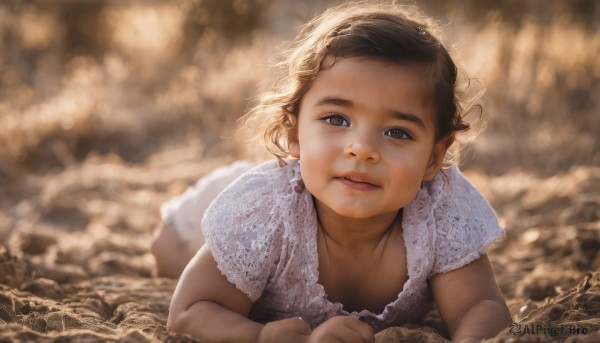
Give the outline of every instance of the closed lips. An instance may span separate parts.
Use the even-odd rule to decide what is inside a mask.
[[[377,186],[373,184],[365,181],[356,180],[348,177],[341,177],[341,178],[352,182],[368,184],[368,185],[375,186],[375,187]]]
[[[379,188],[379,186],[374,183],[367,175],[361,174],[355,173],[357,174],[348,174],[335,178],[339,181],[348,186],[362,190],[366,190],[370,189]]]

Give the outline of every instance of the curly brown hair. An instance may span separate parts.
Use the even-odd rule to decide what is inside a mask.
[[[331,8],[302,27],[298,34],[282,52],[283,60],[276,65],[276,78],[271,88],[262,95],[258,104],[246,114],[246,121],[266,123],[266,128],[263,136],[267,149],[283,163],[285,158],[290,155],[287,151],[290,135],[295,135],[294,119],[290,116],[298,116],[301,101],[320,71],[334,65],[323,61],[338,57],[372,57],[396,63],[408,63],[421,65],[425,68],[436,110],[436,141],[445,140],[451,145],[457,132],[469,130],[470,125],[463,120],[466,111],[462,107],[457,95],[459,91],[457,68],[451,56],[440,40],[438,26],[412,6],[403,6],[392,3],[355,2]]]

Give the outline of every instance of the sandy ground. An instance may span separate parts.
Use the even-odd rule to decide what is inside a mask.
[[[82,163],[43,177],[29,177],[14,188],[29,195],[0,213],[0,294],[0,342],[107,342],[191,342],[187,337],[166,332],[165,325],[169,303],[176,281],[152,276],[153,260],[147,249],[153,229],[157,225],[159,204],[185,188],[189,184],[215,167],[233,161],[229,156],[197,161],[187,148],[174,149],[156,154],[142,164],[126,164],[115,156],[91,157]],[[495,246],[490,253],[500,287],[505,295],[516,325],[490,341],[497,342],[600,342],[600,241],[600,168],[581,166],[551,178],[539,178],[523,172],[511,172],[494,178],[474,169],[466,171],[467,177],[481,189],[498,212],[501,222],[507,229],[507,238]],[[433,311],[420,323],[389,329],[377,335],[377,342],[445,342],[448,337],[437,314]]]
[[[326,1],[278,0],[270,10],[270,34],[253,31],[267,1],[178,1],[174,2],[54,1],[0,2],[0,142],[0,342],[192,342],[188,337],[165,332],[165,320],[176,281],[152,277],[154,261],[148,250],[153,231],[159,222],[158,206],[216,167],[245,155],[235,146],[233,126],[266,75],[266,62],[275,42],[308,18],[310,6],[325,6]],[[507,238],[493,247],[489,255],[516,324],[489,341],[498,342],[600,342],[600,164],[599,143],[600,38],[596,31],[598,6],[573,2],[579,14],[570,20],[563,11],[567,3],[499,1],[499,8],[489,2],[457,6],[447,19],[456,30],[458,62],[486,84],[484,120],[490,126],[471,149],[475,157],[467,160],[465,175],[489,198],[507,232]],[[449,338],[436,312],[430,312],[421,322],[379,332],[377,342],[445,342]],[[439,15],[460,1],[430,1],[419,1]],[[238,3],[254,5],[243,20],[227,6]],[[218,13],[211,28],[196,20],[204,13]],[[182,4],[207,4],[204,10]],[[553,11],[566,16],[548,17]]]

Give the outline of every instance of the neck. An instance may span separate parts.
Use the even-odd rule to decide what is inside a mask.
[[[381,242],[385,240],[394,227],[401,210],[393,212],[381,214],[373,217],[365,218],[352,218],[341,216],[322,203],[315,199],[315,203],[319,224],[327,244],[332,244],[340,250],[355,254],[366,253],[373,252]]]

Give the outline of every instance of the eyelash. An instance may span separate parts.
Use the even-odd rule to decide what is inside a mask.
[[[329,125],[336,126],[350,126],[350,123],[348,119],[346,119],[343,115],[334,113],[326,116],[321,119],[324,122]],[[349,125],[337,125],[332,123],[331,120],[334,119],[340,119],[346,122]]]
[[[406,130],[398,128],[392,128],[394,129],[385,130],[387,131],[383,134],[392,138],[401,140],[404,139],[412,139],[412,137]],[[398,131],[400,132],[402,136],[401,138],[397,138],[387,134],[390,132],[392,132],[393,131]]]
[[[325,116],[320,120],[328,125],[337,126],[345,126],[349,127],[350,123],[348,119],[346,119],[343,115],[334,113]],[[385,131],[384,135],[398,140],[413,139],[411,134],[407,130],[399,128],[393,128]],[[339,124],[333,124],[331,119],[340,119],[348,124],[347,125]],[[394,137],[390,132],[399,132],[401,135],[401,137]]]

